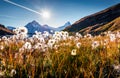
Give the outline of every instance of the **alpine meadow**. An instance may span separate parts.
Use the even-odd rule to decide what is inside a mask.
[[[120,4],[120,0],[100,0],[96,1],[92,0],[91,1],[87,0],[82,1],[78,0],[0,0],[0,12],[1,10],[0,17],[0,78],[120,78]],[[79,11],[78,8],[82,8]],[[31,22],[29,21],[34,20]]]

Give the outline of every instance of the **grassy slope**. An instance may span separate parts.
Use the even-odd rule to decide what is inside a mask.
[[[102,26],[94,30],[96,31],[94,32],[99,31],[115,31],[120,30],[120,17],[119,17],[114,20],[110,22],[109,23]]]
[[[95,33],[99,34],[103,32],[110,31],[119,31],[120,29],[120,17],[117,18],[108,23],[104,25],[94,26],[88,27],[81,30],[78,32],[84,33],[82,34],[90,33],[97,34]]]

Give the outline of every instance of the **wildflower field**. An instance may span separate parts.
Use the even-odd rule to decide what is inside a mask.
[[[76,35],[70,36],[68,32],[64,31],[56,32],[53,34],[51,34],[45,31],[44,33],[38,32],[36,31],[34,35],[32,37],[28,37],[26,28],[22,27],[18,28],[13,31],[17,34],[9,37],[4,36],[0,38],[0,78],[116,78],[120,76],[120,32],[113,33],[111,32],[106,32],[104,35],[94,36],[90,34],[82,35],[79,33],[74,34]]]

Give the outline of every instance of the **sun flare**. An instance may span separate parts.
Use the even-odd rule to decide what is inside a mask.
[[[42,12],[42,17],[45,19],[49,19],[50,17],[50,12],[45,10],[43,11]]]

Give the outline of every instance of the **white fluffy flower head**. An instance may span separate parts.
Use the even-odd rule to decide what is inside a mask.
[[[24,48],[29,50],[33,47],[32,46],[30,42],[26,42],[23,46]]]
[[[92,44],[92,47],[93,49],[98,47],[100,45],[98,41],[94,41]]]
[[[77,54],[76,51],[78,50],[74,49],[71,51],[71,55],[75,56]]]

